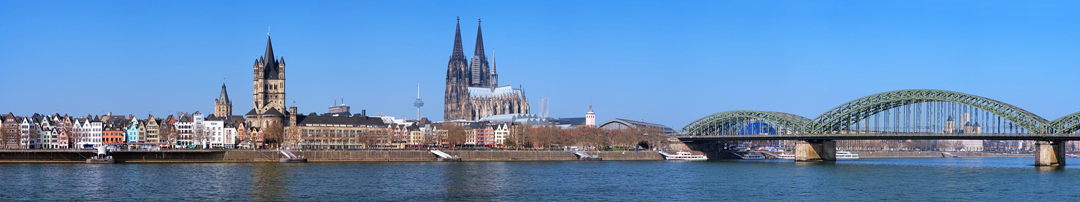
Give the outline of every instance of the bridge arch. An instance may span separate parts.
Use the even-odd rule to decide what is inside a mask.
[[[758,126],[766,126],[775,131],[780,131],[777,133],[790,133],[799,134],[803,133],[813,120],[797,115],[779,112],[740,110],[735,111],[727,111],[714,114],[707,116],[690,123],[682,129],[687,135],[707,135],[720,132],[737,130],[742,126],[748,126],[749,123],[757,121]],[[759,123],[764,121],[767,125]]]
[[[848,102],[820,115],[813,120],[808,132],[820,134],[838,133],[853,123],[885,111],[911,104],[934,102],[954,103],[978,109],[1004,119],[1031,133],[1043,134],[1049,132],[1048,127],[1050,122],[1045,119],[1025,110],[1003,102],[975,95],[943,90],[913,89],[884,92],[871,95]],[[1080,115],[1076,115],[1079,120]]]
[[[1051,130],[1050,133],[1059,134],[1068,134],[1077,132],[1080,128],[1080,112],[1076,112],[1057,119],[1049,123],[1047,127]]]

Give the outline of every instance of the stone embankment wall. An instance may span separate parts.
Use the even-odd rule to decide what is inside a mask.
[[[462,158],[466,161],[567,161],[578,160],[578,157],[572,153],[567,151],[502,151],[494,150],[490,151],[478,150],[443,150],[449,154],[456,155]],[[631,151],[586,151],[591,155],[596,155],[604,160],[663,160],[663,158],[659,153],[650,151],[641,151],[637,152]]]
[[[943,158],[942,152],[928,151],[900,151],[896,152],[884,151],[852,151],[852,153],[859,154],[859,158]],[[948,152],[960,158],[970,158],[993,157],[1034,157],[1034,154],[1008,154],[994,153],[972,152]]]
[[[294,152],[294,154],[308,158],[309,162],[328,161],[436,161],[437,159],[435,155],[425,150],[369,150],[367,151],[314,151]]]
[[[9,150],[5,151],[0,151],[0,161],[7,162],[85,162],[87,158],[94,156],[95,152],[87,150],[54,150],[38,151],[16,150]]]
[[[283,156],[280,152],[272,150],[218,150],[214,151],[204,150],[167,150],[165,151],[117,151],[110,154],[119,162],[276,162]],[[308,158],[309,162],[351,162],[398,161],[437,161],[436,156],[425,150],[361,150],[359,151],[312,151],[294,152],[294,154]],[[577,156],[568,151],[524,151],[444,150],[444,152],[461,157],[468,161],[567,161],[578,160]],[[33,150],[29,151],[21,150],[0,151],[0,162],[66,162],[77,163],[84,162],[88,158],[95,155],[95,151],[85,150]],[[664,160],[657,152],[647,151],[634,152],[630,151],[588,151],[592,155],[597,155],[605,160]]]

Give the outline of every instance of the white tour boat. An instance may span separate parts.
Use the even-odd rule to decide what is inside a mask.
[[[854,154],[850,152],[846,151],[837,151],[836,155],[836,159],[859,159],[859,155],[858,154]]]
[[[669,154],[662,151],[658,152],[667,160],[680,160],[693,161],[708,160],[708,158],[704,155],[697,155],[690,153],[692,152],[680,151],[675,153],[677,154]]]
[[[766,159],[766,157],[762,155],[755,153],[746,153],[748,154],[743,154],[739,155],[742,159],[751,160],[757,160]]]
[[[794,154],[782,153],[779,156],[780,159],[795,159],[795,155]]]

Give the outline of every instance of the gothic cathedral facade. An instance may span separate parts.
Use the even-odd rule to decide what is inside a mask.
[[[498,76],[494,65],[490,65],[485,55],[482,34],[479,24],[474,55],[470,61],[464,56],[459,21],[456,26],[454,48],[449,60],[447,69],[444,114],[444,121],[459,120],[479,120],[487,116],[505,114],[529,114],[529,105],[523,91],[520,87],[516,89],[509,85],[503,86],[498,86]]]

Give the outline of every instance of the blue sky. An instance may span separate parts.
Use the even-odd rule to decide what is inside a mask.
[[[211,111],[222,82],[226,82],[237,115],[251,109],[251,63],[264,52],[268,26],[273,37],[275,54],[287,60],[287,99],[304,113],[323,112],[341,96],[356,112],[365,108],[369,114],[415,117],[416,83],[426,104],[421,115],[441,120],[446,67],[452,49],[455,17],[460,16],[466,54],[472,56],[478,18],[482,18],[486,54],[497,61],[502,84],[523,85],[535,113],[541,97],[549,98],[553,117],[582,117],[591,102],[600,121],[619,118],[656,122],[678,128],[709,114],[730,110],[782,111],[812,118],[850,100],[880,92],[904,89],[940,89],[975,94],[1012,104],[1052,120],[1079,110],[1076,76],[1080,69],[1080,4],[1072,1],[497,1],[13,1],[0,1],[0,83],[7,89],[0,92],[0,111],[24,115],[35,113],[99,114],[104,113],[162,116],[177,111]]]

